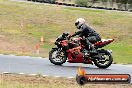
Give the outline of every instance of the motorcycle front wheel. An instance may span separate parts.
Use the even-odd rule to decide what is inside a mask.
[[[112,64],[113,60],[113,58],[110,52],[106,50],[102,50],[101,52],[100,50],[100,58],[96,58],[94,61],[94,63],[97,67],[102,68],[107,68]]]
[[[54,49],[52,49],[49,53],[49,58],[50,62],[56,65],[61,65],[66,62],[67,58],[65,54],[62,50]]]

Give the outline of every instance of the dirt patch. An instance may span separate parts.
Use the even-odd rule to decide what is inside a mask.
[[[41,47],[39,49],[39,54],[36,53],[37,49],[36,51],[36,46],[34,45],[39,44],[39,42],[39,41],[35,41],[38,42],[38,43],[35,44],[34,42],[36,42],[34,41],[32,42],[28,40],[34,40],[32,38],[26,37],[19,37],[15,38],[17,37],[11,37],[13,36],[10,37],[0,34],[0,53],[5,54],[9,54],[22,55],[35,56],[48,57],[47,53],[46,55],[45,53],[49,52]],[[41,46],[42,46],[44,45],[40,43],[40,47]]]
[[[28,47],[30,46],[25,43],[21,43],[21,42],[17,44],[10,41],[6,36],[2,35],[0,35],[0,50],[7,51],[12,51],[25,53],[26,52],[31,52],[31,47]]]
[[[54,43],[56,39],[54,38],[50,39],[49,38],[48,42],[53,43]]]

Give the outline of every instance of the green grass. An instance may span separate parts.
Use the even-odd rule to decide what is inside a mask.
[[[113,51],[113,55],[114,61],[115,63],[119,63],[124,64],[122,63],[126,64],[128,63],[131,64],[132,62],[132,45],[127,45],[124,43],[114,43],[112,44],[107,46],[106,48]]]
[[[105,48],[111,49],[113,50],[114,62],[119,63],[130,63],[132,64],[132,21],[132,13],[124,12],[108,11],[96,10],[84,9],[67,7],[52,5],[37,4],[18,2],[13,2],[6,0],[0,0],[0,35],[4,35],[6,40],[10,42],[16,43],[16,45],[18,45],[24,42],[26,42],[27,46],[30,48],[32,48],[32,52],[25,52],[30,54],[29,55],[35,56],[33,52],[35,52],[34,48],[35,44],[39,42],[41,36],[44,36],[44,45],[41,45],[41,47],[40,56],[47,57],[48,55],[49,50],[54,46],[53,42],[56,38],[59,35],[66,31],[69,32],[73,32],[77,31],[74,25],[75,20],[80,17],[85,18],[88,24],[94,28],[95,28],[97,32],[101,34],[102,38],[114,38],[115,40],[116,41]],[[22,54],[20,50],[20,54],[23,55],[23,52]],[[6,51],[7,50],[3,51],[6,52]],[[15,52],[18,53],[18,51]]]

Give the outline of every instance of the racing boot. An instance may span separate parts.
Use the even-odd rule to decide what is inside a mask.
[[[95,49],[93,49],[88,52],[91,54],[97,54],[97,50]]]
[[[88,59],[92,60],[95,59],[91,57],[89,51],[86,49],[83,50],[84,56],[83,54],[84,61],[88,62],[87,61]],[[90,64],[92,64],[91,62]]]
[[[86,58],[90,57],[89,56],[88,50],[84,49],[83,48],[83,53],[84,53],[83,57]]]
[[[88,53],[93,54],[97,54],[98,53],[96,49],[95,49],[93,45],[90,45],[90,51],[89,49]]]

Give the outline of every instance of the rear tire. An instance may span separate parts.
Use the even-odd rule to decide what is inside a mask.
[[[99,63],[99,60],[101,60],[96,58],[94,61],[94,63],[97,67],[102,68],[107,68],[111,65],[113,61],[113,57],[112,57],[111,53],[106,50],[101,50],[100,54],[101,53],[103,53],[105,54],[101,56],[107,56],[108,58],[108,63],[103,65]]]
[[[66,62],[67,58],[64,52],[62,51],[58,51],[58,49],[52,49],[49,53],[49,58],[50,62],[56,65],[61,65]],[[57,53],[55,58],[54,59],[53,55],[55,52],[58,53],[58,54]],[[54,60],[58,60],[57,59],[61,61],[59,62],[58,62]],[[64,54],[61,56],[59,54],[62,53]],[[57,57],[59,56],[60,58]]]

